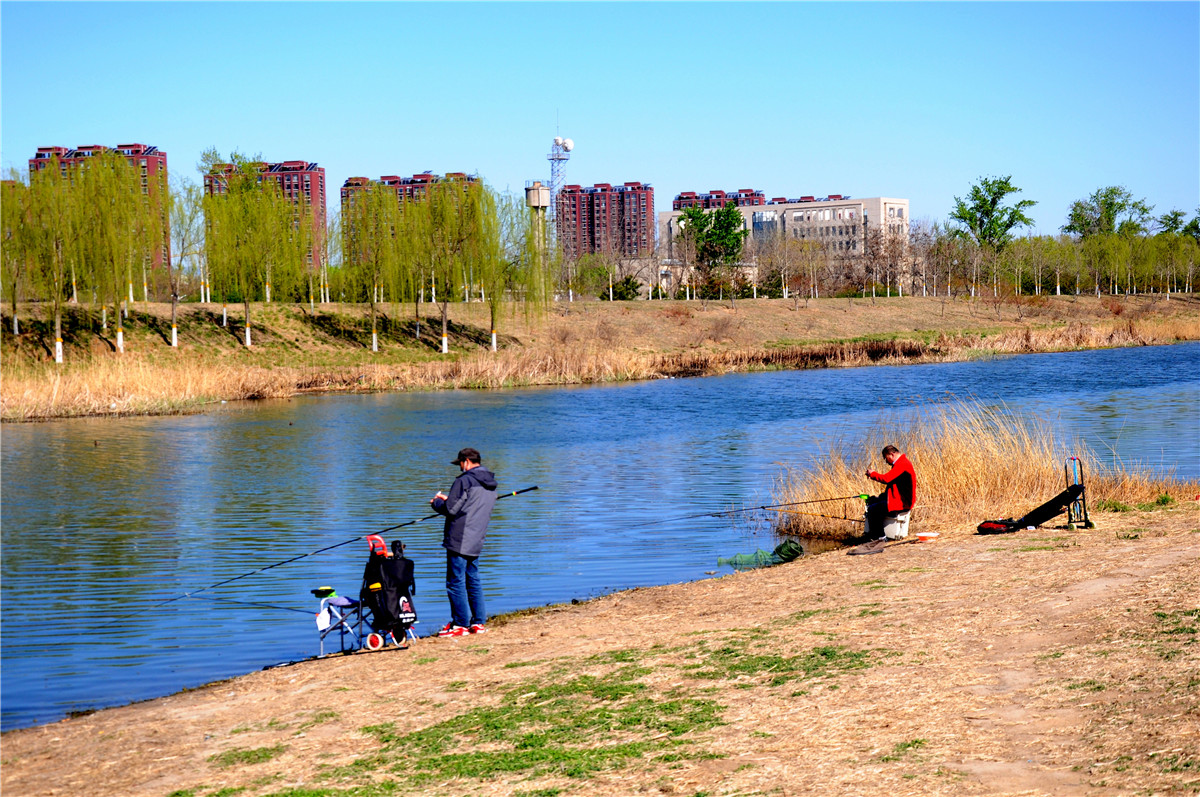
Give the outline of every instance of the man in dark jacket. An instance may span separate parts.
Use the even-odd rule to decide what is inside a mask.
[[[882,454],[890,469],[884,474],[873,471],[867,471],[866,476],[887,486],[884,493],[868,501],[866,511],[866,536],[873,537],[883,533],[884,519],[889,516],[894,517],[910,510],[915,503],[916,493],[916,482],[915,473],[909,460],[893,444],[882,448]]]
[[[460,467],[461,473],[455,480],[447,495],[439,491],[430,503],[434,511],[445,516],[443,546],[447,551],[446,585],[452,614],[452,620],[439,632],[439,636],[457,636],[485,632],[486,614],[482,586],[479,579],[478,564],[492,509],[497,499],[495,476],[482,465],[479,452],[470,447],[460,451],[452,463]]]

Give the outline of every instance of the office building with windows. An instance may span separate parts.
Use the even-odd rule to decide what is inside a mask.
[[[759,204],[739,204],[738,209],[743,218],[743,229],[749,231],[749,241],[760,241],[776,235],[818,243],[829,250],[852,256],[863,254],[873,233],[899,237],[903,242],[908,240],[909,200],[889,197],[857,198],[832,193],[826,197],[804,196],[793,198],[777,197]],[[679,205],[692,200],[697,195],[687,192],[676,197],[675,209],[658,215],[660,239],[664,244],[666,257],[675,259],[674,240],[679,236],[679,219],[686,207],[702,205]]]

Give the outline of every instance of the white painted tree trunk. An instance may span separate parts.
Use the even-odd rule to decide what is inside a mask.
[[[448,353],[448,338],[445,334],[441,338],[441,353],[446,354]]]
[[[378,352],[378,336],[376,331],[373,331],[372,336],[372,352]]]
[[[265,298],[267,303],[271,303],[271,288],[269,283],[265,283]]]
[[[63,351],[63,342],[61,338],[56,338],[55,347],[55,359],[56,363],[61,364],[64,362]]]
[[[246,324],[245,331],[245,346],[250,349],[251,346],[251,332],[249,323]]]
[[[754,285],[752,286],[753,292],[753,298],[757,300],[757,287],[758,286]]]
[[[102,329],[107,331],[107,310],[106,306],[102,308]]]
[[[173,324],[171,334],[171,347],[178,347],[177,326]]]
[[[222,313],[222,327],[227,327],[227,307],[223,304]]]
[[[491,332],[491,350],[496,353],[497,350],[497,335],[494,329]]]
[[[119,326],[117,330],[117,348],[120,353],[124,353],[124,345],[123,328]]]
[[[18,319],[15,314],[13,317],[13,335],[16,336],[20,334],[19,329],[19,323]]]

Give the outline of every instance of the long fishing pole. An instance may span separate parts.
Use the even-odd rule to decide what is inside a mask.
[[[665,523],[709,517],[719,517],[760,510],[775,510],[780,507],[803,505],[818,503],[859,499],[865,500],[871,496],[865,494],[782,503],[707,512],[690,515],[665,518],[621,527],[626,529],[637,528]]]
[[[825,514],[801,511],[797,510],[775,509],[775,511],[782,513],[803,515],[842,520],[859,523],[865,523],[865,519],[856,518],[852,518],[844,516],[834,516]]]
[[[409,526],[440,516],[436,513],[395,525],[370,534],[359,535],[331,545],[258,568],[249,572],[220,581],[213,584],[183,593],[148,606],[147,609],[157,608],[182,599],[195,597],[196,593],[211,590],[292,562],[334,549],[366,538],[370,536]],[[499,494],[497,500],[537,490],[538,485]],[[120,620],[134,615],[130,614],[115,618],[107,623],[97,626],[97,630],[105,628]]]

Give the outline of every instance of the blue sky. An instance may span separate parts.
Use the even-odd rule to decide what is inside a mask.
[[[198,179],[195,165],[205,148],[319,162],[327,171],[331,211],[345,177],[456,171],[477,172],[496,188],[520,190],[527,179],[549,179],[547,155],[556,132],[577,142],[566,172],[568,183],[643,181],[654,185],[658,212],[681,190],[756,188],[771,196],[843,194],[910,198],[913,218],[943,219],[980,176],[1009,175],[1037,205],[1031,212],[1039,232],[1057,232],[1071,202],[1105,185],[1123,185],[1155,206],[1156,215],[1177,207],[1192,216],[1200,199],[1200,3],[784,3],[127,3],[4,2],[0,4],[0,162],[21,170],[38,146],[144,142],[168,151],[170,172]]]

